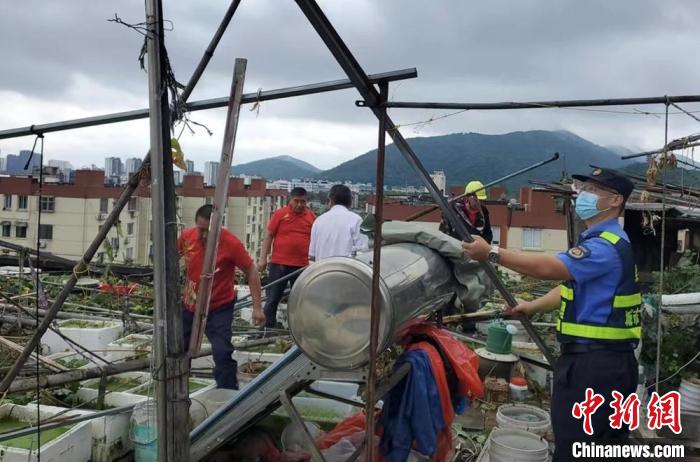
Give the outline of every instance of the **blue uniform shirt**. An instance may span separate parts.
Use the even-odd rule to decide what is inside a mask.
[[[616,219],[612,219],[600,223],[583,232],[580,237],[581,244],[577,246],[581,251],[573,253],[568,251],[560,253],[557,257],[565,264],[573,279],[573,283],[577,309],[576,322],[605,324],[612,309],[610,302],[622,277],[622,262],[617,252],[611,243],[599,237],[592,238],[582,242],[585,237],[591,234],[606,231],[616,234],[629,243],[629,238]]]

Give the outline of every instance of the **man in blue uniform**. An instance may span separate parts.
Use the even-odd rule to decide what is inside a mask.
[[[490,246],[478,236],[473,243],[463,243],[464,252],[479,261],[489,260],[522,274],[541,279],[566,281],[546,295],[531,302],[521,302],[511,310],[529,315],[558,310],[557,334],[562,353],[554,368],[554,388],[551,404],[552,425],[555,437],[555,461],[572,460],[571,443],[589,441],[618,443],[626,439],[629,431],[611,429],[608,418],[611,414],[612,391],[616,390],[625,397],[636,391],[638,372],[634,351],[641,335],[640,316],[641,297],[636,282],[636,268],[629,238],[617,221],[634,186],[627,178],[614,170],[595,168],[589,176],[574,175],[577,194],[575,211],[588,227],[580,236],[578,245],[556,256],[526,254]],[[573,403],[584,401],[587,387],[603,396],[606,402],[592,415],[593,435],[587,435],[583,429],[583,421],[572,416]]]

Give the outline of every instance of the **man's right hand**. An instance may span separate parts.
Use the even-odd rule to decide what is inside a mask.
[[[506,313],[517,316],[520,315],[530,316],[533,312],[534,306],[532,302],[520,300],[517,300],[518,304],[514,307],[508,307]]]
[[[258,263],[257,265],[257,269],[259,273],[263,273],[265,270],[267,266],[267,262],[265,258],[265,260],[261,259]]]

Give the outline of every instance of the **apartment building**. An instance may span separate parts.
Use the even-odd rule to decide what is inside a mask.
[[[0,239],[23,246],[34,247],[38,236],[43,250],[61,256],[74,259],[81,257],[114,207],[123,187],[105,185],[104,172],[99,170],[77,170],[73,183],[44,183],[40,202],[38,179],[29,177],[0,177],[0,190],[2,209],[0,213]],[[287,191],[266,189],[266,180],[252,180],[248,186],[241,180],[232,178],[229,184],[228,201],[224,214],[224,226],[240,238],[254,258],[259,255],[265,228],[273,210],[286,203]],[[136,192],[120,215],[118,224],[111,229],[104,244],[96,255],[96,260],[147,265],[151,263],[152,248],[151,237],[152,208],[149,187],[143,184]],[[181,187],[177,188],[178,224],[181,229],[194,225],[195,212],[201,205],[213,202],[214,188],[203,185],[203,176],[185,175]]]
[[[566,221],[560,205],[550,192],[537,190],[525,187],[520,190],[519,200],[504,201],[505,191],[501,188],[495,187],[489,189],[489,200],[481,201],[489,210],[493,236],[493,243],[502,247],[526,252],[555,254],[568,248],[567,240]],[[408,198],[386,197],[384,205],[384,219],[400,221],[430,207],[430,205],[418,204]],[[437,229],[441,220],[441,214],[438,209],[416,220],[429,223]],[[376,201],[375,196],[370,196],[365,211],[373,214]],[[451,188],[451,196],[463,194],[464,188]]]

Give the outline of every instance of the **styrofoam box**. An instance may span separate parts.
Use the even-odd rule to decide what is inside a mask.
[[[127,393],[139,388],[148,383],[151,379],[151,374],[147,372],[134,371],[132,372],[127,372],[114,375],[107,378],[108,381],[113,378],[130,379],[139,379],[140,383],[129,389],[122,390],[122,392]],[[97,390],[101,379],[91,379],[81,382],[81,387],[96,389]]]
[[[132,334],[121,338],[119,338],[107,345],[107,350],[106,354],[109,360],[113,362],[136,358],[139,353],[147,352],[147,357],[150,357],[152,351],[153,339],[151,335],[137,334]]]
[[[123,327],[121,322],[111,321],[98,322],[103,323],[103,327],[62,327],[62,324],[67,324],[72,321],[83,322],[93,322],[74,319],[61,320],[57,323],[59,331],[66,337],[76,342],[88,350],[99,354],[107,349],[108,344],[114,341],[122,335]],[[65,340],[49,329],[42,337],[41,343],[44,350],[43,354],[52,354],[67,351],[75,351],[72,345],[68,344]]]
[[[30,450],[4,446],[0,443],[0,461],[5,462],[33,462],[38,460],[37,452],[41,452],[41,462],[88,462],[91,457],[91,433],[90,422],[81,422],[76,424],[68,431],[56,438],[46,443],[37,450]],[[35,424],[37,415],[36,405],[23,406],[11,404],[2,404],[0,408],[0,418],[10,416]],[[60,412],[41,405],[38,410],[42,420],[47,420],[52,416]]]

